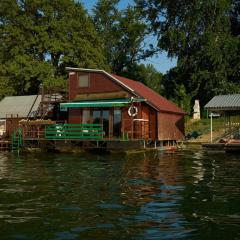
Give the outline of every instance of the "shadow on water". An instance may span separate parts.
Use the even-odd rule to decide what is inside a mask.
[[[75,154],[27,154],[18,156],[11,154],[0,154],[0,225],[1,239],[142,239],[240,239],[239,229],[240,223],[240,175],[239,171],[240,163],[239,155],[229,155],[222,153],[206,153],[198,149],[197,151],[184,151],[173,153],[152,152],[133,154],[107,154],[102,155],[89,153]]]

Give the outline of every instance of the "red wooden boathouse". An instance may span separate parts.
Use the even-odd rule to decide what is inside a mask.
[[[139,82],[108,73],[102,70],[93,69],[71,68],[66,68],[69,72],[68,91],[68,101],[64,96],[59,99],[55,97],[61,93],[47,94],[42,94],[42,100],[38,109],[41,114],[36,114],[34,119],[29,117],[24,121],[19,122],[19,128],[14,131],[12,135],[12,149],[20,150],[18,148],[39,148],[45,150],[76,151],[83,149],[96,148],[110,150],[124,150],[151,147],[173,146],[178,141],[184,139],[184,111],[168,100]],[[52,119],[48,113],[53,109],[58,109]],[[45,96],[48,96],[49,100],[45,101]],[[55,96],[54,101],[52,101],[52,96]]]
[[[93,69],[71,68],[66,68],[69,72],[69,101],[65,103],[61,103],[61,109],[68,112],[68,124],[101,124],[103,128],[103,139],[110,140],[122,139],[135,140],[143,140],[167,144],[184,139],[184,111],[168,100],[147,87],[142,83],[109,73],[102,70]]]

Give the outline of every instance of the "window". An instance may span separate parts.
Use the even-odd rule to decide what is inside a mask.
[[[113,136],[118,137],[122,136],[121,135],[121,110],[115,109],[114,108],[113,117]]]
[[[90,123],[90,111],[88,110],[83,110],[82,118],[82,122],[83,124]]]
[[[109,120],[110,114],[109,110],[103,110],[102,112],[102,116],[103,128],[105,135],[105,137],[109,136]]]
[[[93,123],[96,124],[100,124],[101,122],[101,111],[99,110],[94,110],[92,114]]]
[[[78,78],[78,86],[81,87],[89,87],[89,75],[80,75]]]

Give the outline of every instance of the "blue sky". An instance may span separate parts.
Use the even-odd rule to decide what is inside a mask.
[[[176,66],[176,59],[169,59],[166,52],[162,52],[164,53],[159,54],[148,59],[143,62],[146,64],[153,64],[157,70],[163,73],[164,73],[174,66]],[[91,10],[95,4],[96,4],[97,0],[80,0],[83,4],[86,9],[91,12]],[[125,8],[127,5],[132,3],[134,1],[128,0],[121,0],[119,4],[119,8]],[[156,41],[157,40],[153,38],[153,45]]]

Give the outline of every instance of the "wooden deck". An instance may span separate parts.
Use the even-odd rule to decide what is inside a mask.
[[[108,151],[113,150],[120,151],[124,151],[136,149],[143,149],[148,147],[146,142],[145,142],[141,140],[133,140],[127,141],[120,139],[110,139],[112,140],[106,139],[102,139],[98,140],[94,139],[43,139],[45,138],[40,139],[26,138],[23,143],[24,146],[23,149],[32,149],[37,148],[40,150],[46,151],[69,152],[77,152],[87,150],[101,150]]]
[[[3,143],[2,149],[17,150],[38,149],[41,151],[63,151],[71,152],[80,151],[88,149],[94,149],[111,150],[124,151],[142,149],[149,149],[151,148],[156,149],[164,147],[171,147],[176,145],[176,141],[154,141],[148,138],[143,138],[142,135],[123,132],[120,136],[106,135],[101,124],[71,124],[61,123],[56,124],[55,122],[43,120],[38,120],[34,121],[22,121],[19,128],[14,131],[11,142]]]
[[[225,146],[225,151],[228,152],[236,152],[240,153],[240,141],[236,142],[227,143]]]
[[[11,142],[7,140],[0,140],[0,150],[2,151],[6,151],[10,150],[11,144]]]
[[[202,147],[207,150],[223,151],[228,152],[240,152],[240,141],[236,141],[236,142],[218,143],[208,143],[202,144]]]
[[[217,150],[224,151],[225,143],[206,143],[202,144],[202,146],[204,149],[213,150]]]

